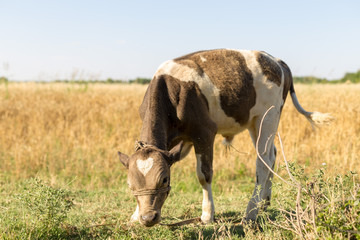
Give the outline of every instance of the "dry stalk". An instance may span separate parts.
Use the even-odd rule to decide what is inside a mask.
[[[290,216],[290,219],[286,217],[287,222],[290,222],[293,227],[293,228],[296,232],[298,236],[299,235],[298,230],[298,225],[297,227],[296,222],[293,218],[293,216]]]
[[[284,213],[289,215],[290,217],[290,215],[295,216],[297,215],[293,213],[281,208],[278,208],[278,210]]]
[[[237,152],[241,154],[249,155],[250,154],[246,152],[242,152],[238,150],[230,143],[229,146],[230,147],[232,148]]]
[[[270,135],[267,140],[265,145],[264,150],[262,153],[263,154],[266,152],[267,146],[270,140],[275,134],[276,133],[274,133]]]
[[[300,214],[301,209],[302,211],[300,203],[301,197],[301,185],[299,185],[298,188],[298,190],[296,202],[296,212],[298,228],[298,232],[302,239],[305,239],[303,234],[303,230]]]
[[[280,228],[290,231],[296,234],[298,233],[289,227],[286,227],[282,225],[278,224],[273,221],[268,217],[267,216],[268,221],[275,226],[279,227]]]
[[[181,226],[193,223],[201,223],[201,218],[199,217],[195,218],[194,218],[178,222],[170,224],[169,224],[160,223],[160,225],[162,225],[170,227]]]
[[[261,156],[259,152],[259,146],[258,148],[260,138],[261,136],[261,132],[263,124],[263,122],[266,116],[271,109],[275,107],[273,106],[271,106],[265,113],[262,118],[261,123],[260,121],[259,135],[256,142],[256,152],[258,157],[269,170],[269,171],[282,180],[282,181],[291,186],[295,187],[297,186],[287,181],[280,176],[275,172],[274,172],[272,168],[269,167],[269,166]]]
[[[259,135],[256,142],[256,150],[258,158],[259,158],[268,169],[271,172],[280,179],[287,184],[293,187],[297,187],[298,190],[296,202],[296,219],[297,225],[294,224],[293,218],[292,214],[289,215],[291,220],[290,222],[292,223],[293,227],[298,235],[300,235],[302,239],[305,239],[304,235],[304,231],[306,234],[306,231],[303,225],[303,217],[305,213],[301,207],[300,200],[301,202],[301,192],[302,190],[306,191],[306,189],[303,189],[300,183],[297,181],[295,179],[291,173],[285,155],[283,146],[279,132],[278,135],[279,139],[283,157],[286,167],[289,176],[292,182],[287,181],[280,176],[276,173],[269,166],[264,160],[261,156],[259,152],[259,146],[258,148],[260,138],[261,136],[261,132],[264,120],[269,111],[275,107],[271,106],[265,113],[262,118],[260,123],[259,134]],[[271,135],[267,140],[266,145],[266,147],[269,140],[273,135]],[[315,216],[313,223],[315,227]],[[315,214],[315,209],[314,212]]]
[[[299,185],[301,184],[297,181],[295,179],[291,173],[288,165],[288,162],[285,155],[284,149],[280,135],[280,133],[276,134],[278,135],[280,145],[282,152],[283,157],[286,167],[288,174],[291,180],[295,183],[297,184],[295,185]]]
[[[316,234],[316,207],[315,196],[314,183],[312,183],[310,184],[311,192],[311,200],[310,204],[311,208],[311,215],[312,219],[311,219],[313,224],[313,228],[314,228]]]
[[[304,215],[308,215],[307,212],[308,214],[308,210],[310,206],[311,205],[307,205],[303,212],[303,215],[302,213],[301,218],[305,218],[306,216]]]

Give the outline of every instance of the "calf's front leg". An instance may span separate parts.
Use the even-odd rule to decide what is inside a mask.
[[[212,177],[212,165],[211,167],[211,171],[204,173],[202,169],[206,169],[210,170],[209,168],[209,164],[205,163],[204,165],[204,155],[198,154],[196,154],[197,162],[197,174],[199,181],[202,186],[203,194],[202,208],[202,212],[201,219],[203,223],[209,223],[214,221],[214,204],[213,200],[211,183]]]
[[[213,142],[199,146],[198,144],[194,144],[196,154],[197,164],[196,170],[198,179],[202,187],[203,193],[202,210],[202,214],[201,219],[203,223],[209,223],[214,221],[214,204],[211,185],[212,181],[213,170],[212,166],[213,154]]]

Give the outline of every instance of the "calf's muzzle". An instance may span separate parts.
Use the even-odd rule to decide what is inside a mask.
[[[141,224],[145,225],[146,227],[150,227],[160,222],[160,214],[159,214],[155,211],[150,211],[148,212],[140,215],[140,220]]]
[[[140,212],[139,220],[141,224],[145,225],[146,227],[150,227],[160,222],[161,218],[161,207],[163,203],[163,202],[161,202],[159,208],[160,209],[154,209],[148,210],[143,213]],[[132,191],[134,196],[136,197],[141,196],[151,196],[156,198],[156,196],[162,194],[166,194],[165,198],[162,200],[164,201],[166,197],[169,194],[171,187],[169,186],[165,187],[164,187],[157,189],[145,189],[134,191],[135,190]]]

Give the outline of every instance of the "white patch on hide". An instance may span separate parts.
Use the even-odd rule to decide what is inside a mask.
[[[145,177],[148,172],[149,172],[153,165],[153,158],[149,158],[145,160],[140,159],[136,160],[136,164],[139,171],[140,171]]]
[[[204,94],[208,102],[210,118],[217,124],[219,134],[233,133],[237,133],[244,129],[235,120],[235,119],[227,116],[221,107],[220,98],[220,91],[212,82],[209,77],[205,73],[200,76],[197,71],[185,65],[179,64],[174,61],[170,60],[162,64],[154,75],[157,76],[164,74],[167,74],[185,82],[189,82],[191,81],[196,82],[201,90],[202,94]]]
[[[132,216],[131,217],[130,222],[135,222],[139,221],[139,205],[137,205],[136,209]]]
[[[207,183],[205,179],[205,176],[201,169],[201,154],[196,154],[197,163],[196,166],[197,175],[199,180],[202,185],[203,191],[202,214],[201,219],[203,223],[210,223],[210,222],[214,221],[214,203],[212,194],[211,183]]]
[[[259,64],[256,57],[256,51],[243,50],[239,50],[245,58],[246,64],[252,73],[253,79],[253,85],[255,89],[256,93],[256,101],[255,105],[251,108],[250,113],[249,120],[263,115],[266,110],[273,106],[275,107],[276,111],[280,112],[280,109],[284,102],[283,98],[281,97],[283,93],[284,77],[282,73],[282,81],[280,86],[277,86],[274,82],[268,81],[266,77],[263,73]],[[275,59],[269,55],[271,59]]]
[[[203,195],[202,210],[202,214],[201,219],[203,223],[209,223],[213,221],[214,221],[214,203],[212,193],[211,184],[209,183],[207,183],[201,187],[203,187]]]

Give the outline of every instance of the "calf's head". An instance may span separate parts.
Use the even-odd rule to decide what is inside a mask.
[[[153,146],[149,145],[140,148],[130,157],[122,153],[118,152],[121,163],[128,169],[128,176],[127,181],[130,188],[137,201],[139,209],[139,213],[138,217],[140,223],[148,227],[150,227],[160,222],[161,218],[161,209],[170,191],[170,166],[175,162],[179,160],[182,146],[181,142],[169,151],[161,150]]]

